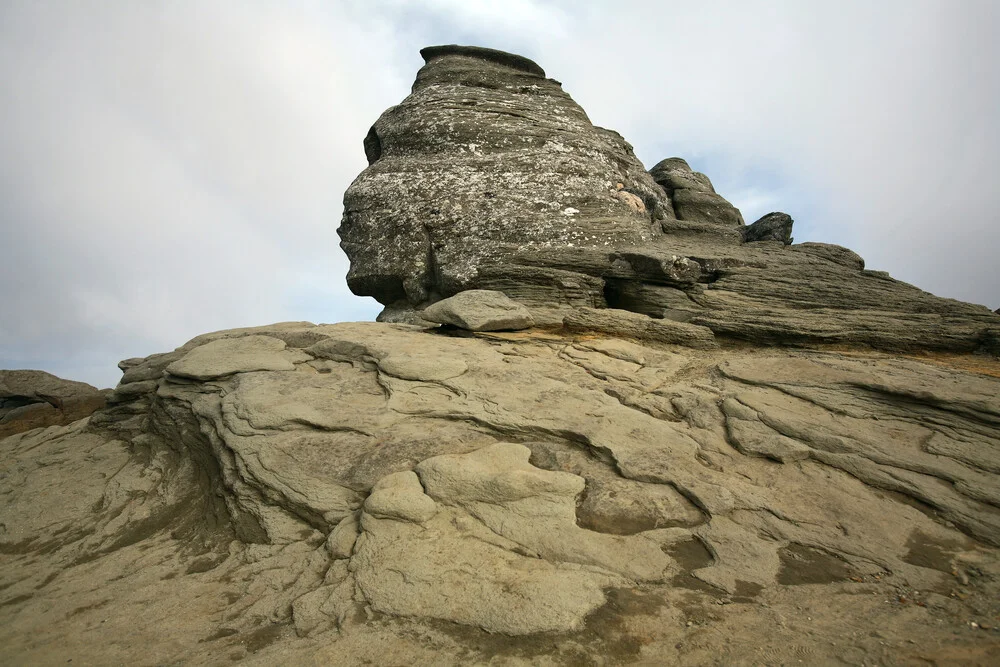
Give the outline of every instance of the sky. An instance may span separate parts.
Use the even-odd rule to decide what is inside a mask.
[[[0,5],[0,368],[36,368],[105,388],[118,383],[117,360],[171,350],[202,332],[292,320],[330,322],[373,319],[381,306],[350,293],[344,280],[349,263],[337,244],[343,192],[366,164],[361,140],[380,113],[407,96],[426,45],[456,43],[503,49],[533,58],[586,109],[594,123],[622,133],[648,168],[664,157],[683,156],[751,220],[777,209],[795,217],[795,240],[837,243],[855,249],[869,265],[931,292],[996,308],[1000,303],[1000,6],[995,0],[764,1],[320,0],[45,0],[5,0]]]

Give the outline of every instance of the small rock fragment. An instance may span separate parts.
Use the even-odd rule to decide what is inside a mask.
[[[534,321],[528,309],[499,292],[490,290],[467,290],[454,296],[435,303],[424,310],[420,316],[426,320],[443,324],[447,324],[471,331],[523,330],[534,326]]]

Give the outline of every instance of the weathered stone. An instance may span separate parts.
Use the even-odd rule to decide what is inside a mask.
[[[564,325],[568,331],[583,332],[596,332],[608,335],[635,339],[642,341],[670,344],[684,345],[697,348],[712,348],[717,346],[712,331],[706,327],[683,323],[678,321],[654,319],[646,315],[615,309],[599,309],[581,308],[575,310],[564,318]]]
[[[708,177],[701,173],[692,171],[686,160],[677,157],[665,159],[649,170],[651,175],[657,183],[663,187],[670,198],[676,218],[681,220],[742,227],[744,223],[741,213],[727,201],[716,193]]]
[[[528,659],[551,654],[550,631],[603,656],[606,641],[625,641],[641,619],[648,657],[663,662],[689,630],[684,619],[708,614],[741,642],[726,656],[751,662],[759,657],[762,635],[795,641],[796,630],[775,625],[769,635],[745,626],[810,609],[812,630],[837,642],[873,624],[896,635],[957,646],[952,630],[902,604],[858,608],[859,599],[895,599],[904,580],[907,596],[953,584],[952,568],[976,568],[954,613],[968,619],[998,600],[1000,471],[1000,363],[987,357],[931,357],[919,362],[861,350],[843,354],[736,347],[703,351],[558,332],[451,337],[412,327],[378,322],[289,328],[325,365],[298,364],[293,370],[245,370],[198,380],[169,377],[120,385],[119,402],[87,420],[4,439],[5,475],[0,482],[0,586],[0,645],[15,662],[77,662],[218,662],[270,625],[260,661],[337,662],[363,655],[385,663],[418,631],[431,662],[489,661],[492,649],[477,642],[511,633]],[[208,335],[187,350],[222,349],[266,336],[264,327]],[[115,423],[115,430],[94,426],[95,417],[127,410],[143,420]],[[129,644],[102,641],[125,630],[144,637],[142,660]],[[130,370],[164,363],[159,357],[127,364]],[[115,589],[115,605],[100,605],[109,587]],[[626,600],[643,600],[637,617]],[[951,365],[974,364],[975,374]]]
[[[447,324],[471,331],[491,331],[527,329],[535,325],[531,313],[522,305],[512,300],[501,292],[485,290],[466,290],[456,295],[435,303],[421,312],[420,316],[424,319],[442,324]]]
[[[578,272],[559,269],[512,265],[503,267],[482,267],[473,283],[474,288],[502,292],[512,299],[527,306],[567,305],[571,306],[602,307],[606,305],[604,297],[605,282],[600,278]]]
[[[808,242],[794,245],[791,250],[802,253],[805,253],[828,260],[834,263],[839,264],[850,269],[863,270],[865,267],[864,259],[852,251],[844,247],[831,244]]]
[[[394,304],[387,305],[379,314],[375,320],[379,322],[405,324],[424,327],[435,327],[439,324],[423,319],[415,308],[405,301],[401,301]]]
[[[744,226],[744,221],[740,212],[722,197],[716,194],[687,189],[676,191],[672,198],[674,209],[678,218],[682,220],[701,222],[732,226]]]
[[[771,241],[778,241],[789,246],[793,241],[792,236],[793,220],[789,215],[779,212],[773,212],[763,216],[755,222],[741,229],[744,242]]]
[[[415,523],[423,523],[429,520],[437,513],[438,509],[434,501],[426,495],[419,479],[412,471],[403,471],[386,476],[377,482],[364,504],[364,509],[367,514],[380,519],[395,519]]]
[[[524,58],[474,48],[447,46],[423,50],[427,64],[420,70],[411,95],[377,120],[366,142],[370,165],[345,193],[345,211],[339,232],[351,265],[347,280],[354,293],[373,296],[385,305],[404,300],[416,306],[476,286],[480,272],[490,269],[500,273],[526,248],[574,245],[602,247],[623,242],[642,243],[651,237],[651,214],[619,196],[618,183],[667,209],[670,203],[618,133],[594,127],[585,114],[560,87]]]
[[[37,428],[65,425],[88,416],[105,405],[106,399],[101,391],[86,383],[61,379],[47,372],[35,370],[0,370],[0,438]]]
[[[608,307],[644,314],[652,317],[669,319],[682,322],[686,322],[703,309],[687,292],[677,287],[650,284],[634,280],[621,280],[609,279],[606,291]],[[692,288],[693,293],[700,291]]]
[[[672,196],[676,190],[688,189],[700,192],[715,194],[715,190],[706,174],[693,171],[685,160],[678,157],[664,159],[648,171],[653,179],[667,191],[668,195]]]
[[[531,308],[549,325],[561,309],[614,307],[709,327],[718,335],[766,344],[849,343],[890,350],[995,350],[991,330],[1000,326],[996,312],[936,297],[876,271],[862,271],[865,262],[847,248],[817,243],[791,244],[791,217],[772,213],[747,228],[738,210],[715,192],[710,180],[679,158],[664,159],[646,174],[620,136],[591,125],[582,110],[534,64],[517,56],[473,48],[450,46],[430,48],[411,95],[378,119],[365,143],[371,163],[346,193],[341,239],[351,263],[348,281],[355,293],[373,295],[388,306],[381,319],[419,324],[417,309],[466,289],[498,290]],[[691,306],[665,303],[659,285],[681,289],[692,299]]]
[[[174,376],[198,380],[206,380],[242,372],[261,370],[294,370],[296,362],[307,361],[310,357],[300,352],[286,351],[286,342],[269,336],[245,336],[247,337],[221,339],[208,342],[193,349],[184,356],[166,366],[166,372]]]
[[[528,659],[553,652],[544,632],[566,633],[566,642],[625,641],[641,618],[648,658],[665,662],[689,630],[681,614],[708,614],[740,642],[729,658],[757,660],[762,635],[796,641],[796,629],[748,630],[747,625],[810,608],[812,630],[832,639],[875,625],[902,636],[956,646],[951,629],[907,613],[914,606],[877,604],[858,613],[858,599],[890,599],[904,579],[914,592],[948,585],[953,567],[979,568],[955,612],[962,620],[1000,599],[997,516],[1000,431],[1000,366],[988,357],[971,358],[980,374],[964,372],[933,358],[925,362],[856,351],[848,354],[734,348],[697,350],[550,331],[535,339],[518,333],[455,338],[405,325],[359,323],[287,328],[323,365],[298,364],[293,370],[246,370],[181,381],[174,376],[119,385],[115,404],[78,423],[3,439],[6,467],[0,487],[2,590],[0,645],[14,662],[77,662],[219,662],[239,646],[259,641],[261,623],[272,623],[261,661],[342,662],[363,655],[384,663],[417,631],[431,662],[487,662],[493,653],[476,642],[513,633]],[[228,360],[240,340],[254,351],[271,326],[202,336],[187,352],[216,348]],[[123,631],[144,637],[141,660],[131,645],[109,641]],[[593,313],[665,324],[638,314],[596,308]],[[139,421],[99,420],[98,416],[126,411]],[[164,364],[156,357],[127,364],[130,370]],[[109,587],[116,589],[115,605],[100,605]],[[629,600],[643,599],[640,616],[629,613]],[[441,621],[453,624],[447,639],[437,633]],[[270,354],[290,353],[269,341]],[[867,595],[842,595],[856,585]],[[382,615],[368,623],[365,609]]]

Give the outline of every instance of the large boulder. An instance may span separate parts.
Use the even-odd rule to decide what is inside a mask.
[[[371,296],[386,305],[402,301],[419,306],[482,284],[491,275],[503,274],[522,250],[535,248],[597,246],[647,242],[652,234],[651,214],[667,215],[670,202],[633,154],[631,146],[617,133],[592,125],[585,112],[533,62],[511,54],[473,47],[441,46],[422,50],[426,64],[419,72],[411,95],[377,119],[364,143],[370,165],[345,192],[340,244],[352,262],[347,283],[356,294]],[[545,274],[530,277],[544,287],[553,281]]]

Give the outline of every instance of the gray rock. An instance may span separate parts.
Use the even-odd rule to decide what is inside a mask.
[[[376,318],[376,321],[381,322],[403,324],[425,327],[435,327],[439,324],[423,319],[415,308],[405,301],[401,301],[396,303],[385,306]]]
[[[678,218],[682,220],[733,226],[744,226],[744,221],[742,215],[737,209],[724,199],[716,194],[687,189],[676,191],[672,198],[674,209]]]
[[[693,171],[684,159],[677,157],[663,159],[648,171],[654,180],[666,190],[668,194],[672,196],[676,190],[688,189],[699,192],[715,194],[715,190],[710,180],[705,174]]]
[[[767,344],[860,344],[888,350],[993,351],[997,346],[990,331],[1000,327],[1000,317],[988,309],[939,298],[876,271],[864,271],[864,260],[848,249],[822,243],[791,244],[790,217],[773,213],[747,228],[739,211],[715,192],[710,180],[679,158],[664,159],[646,174],[620,135],[592,126],[583,111],[537,65],[515,55],[448,45],[424,51],[428,63],[419,71],[412,95],[378,119],[366,143],[371,163],[345,194],[345,212],[339,232],[352,266],[347,279],[355,293],[374,296],[388,306],[380,319],[422,325],[415,312],[440,299],[468,289],[498,290],[537,311],[547,324],[564,309],[609,307],[705,326],[719,336]],[[664,287],[682,291],[692,303],[686,303]]]
[[[793,241],[792,236],[793,220],[789,215],[779,212],[773,212],[763,216],[755,222],[741,229],[744,242],[771,241],[778,241],[789,246]]]
[[[865,269],[865,264],[864,259],[851,250],[838,245],[812,242],[807,242],[794,245],[791,249],[796,252],[803,253],[822,258],[850,269],[854,269],[859,271]]]
[[[727,201],[716,193],[708,177],[702,173],[693,171],[685,160],[676,157],[663,160],[650,170],[650,174],[658,184],[662,186],[670,198],[676,217],[681,220],[742,227],[744,223],[741,213]]]
[[[237,373],[259,370],[284,371],[294,370],[296,362],[302,362],[310,359],[309,355],[296,351],[286,351],[287,344],[280,339],[267,336],[247,336],[238,338],[227,338],[211,341],[196,347],[181,358],[167,365],[165,370],[169,375],[197,380],[207,380]]]
[[[482,284],[479,275],[501,276],[523,250],[556,246],[601,247],[624,242],[643,243],[651,238],[653,217],[671,209],[667,198],[619,134],[593,126],[582,109],[564,92],[558,82],[545,78],[540,68],[519,56],[470,47],[442,46],[423,50],[426,65],[419,72],[411,95],[378,118],[366,142],[370,165],[346,191],[344,216],[339,231],[342,247],[352,262],[347,281],[354,293],[371,296],[387,305],[404,300],[417,307]],[[655,213],[647,209],[646,201],[656,205]]]
[[[21,399],[36,402],[45,402],[57,407],[67,399],[83,396],[93,396],[100,393],[98,389],[86,383],[62,379],[47,372],[36,370],[0,370],[0,400],[9,401],[13,399]]]
[[[517,302],[530,306],[540,306],[558,304],[573,306],[602,307],[606,305],[604,295],[605,281],[600,278],[576,271],[569,271],[556,268],[511,265],[502,267],[484,267],[480,269],[476,278],[472,283],[473,288],[502,292]]]
[[[420,317],[429,321],[453,326],[472,331],[492,331],[528,329],[535,325],[528,309],[500,292],[485,290],[466,290],[456,295],[433,304],[421,312]]]

